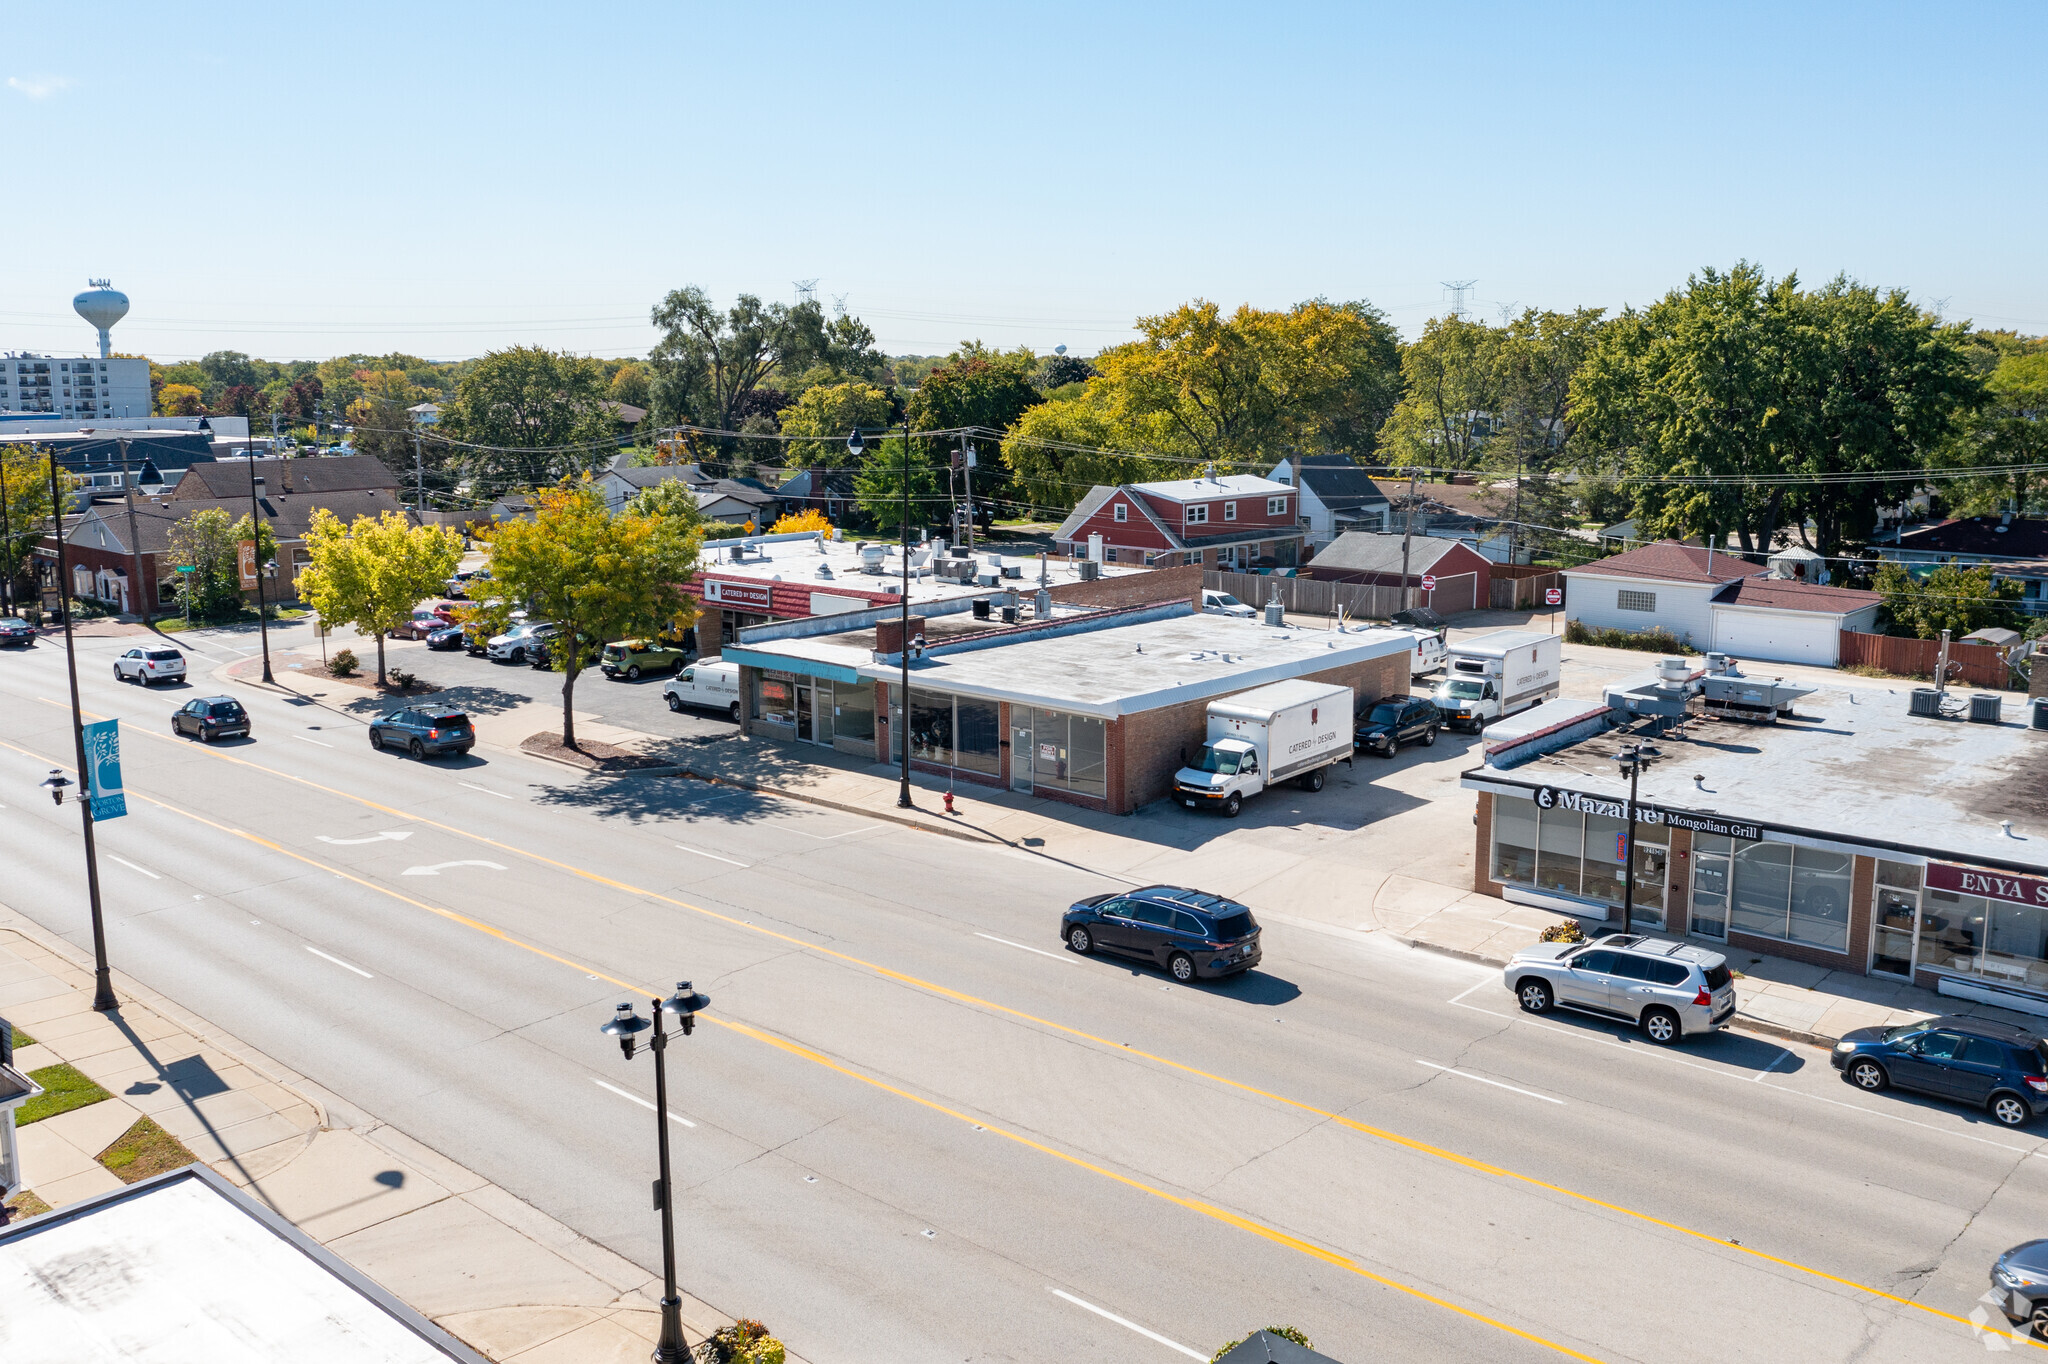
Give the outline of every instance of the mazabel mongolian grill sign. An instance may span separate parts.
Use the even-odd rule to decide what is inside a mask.
[[[1928,888],[2023,905],[2048,907],[2048,879],[2018,875],[2014,873],[1954,864],[1930,861],[1925,867],[1925,883]]]
[[[1635,806],[1637,822],[1647,825],[1662,825],[1752,841],[1762,840],[1762,829],[1757,825],[1727,820],[1717,816],[1668,809],[1640,802]],[[1543,810],[1557,809],[1621,820],[1629,818],[1626,800],[1589,795],[1545,786],[1534,791],[1534,802]]]

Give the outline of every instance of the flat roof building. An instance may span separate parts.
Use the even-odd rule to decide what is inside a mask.
[[[1698,699],[1654,741],[1662,754],[1641,777],[1634,869],[1635,921],[1665,932],[1876,977],[1906,980],[1959,997],[2048,1015],[2048,733],[2007,712],[1996,722],[1972,722],[1963,696],[1945,697],[1941,716],[1911,714],[1907,689],[1801,685],[1792,713],[1773,723],[1747,723],[1699,714]],[[1461,778],[1477,795],[1477,891],[1595,919],[1617,919],[1623,897],[1628,783],[1614,760],[1624,741],[1645,737],[1660,722],[1638,717],[1623,727],[1603,704],[1556,702],[1531,732],[1489,730],[1486,762]]]

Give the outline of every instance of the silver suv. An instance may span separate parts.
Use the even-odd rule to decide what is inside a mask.
[[[1725,956],[1698,947],[1634,935],[1610,934],[1586,943],[1537,943],[1516,953],[1504,969],[1503,980],[1525,1011],[1540,1014],[1561,1006],[1638,1024],[1650,1041],[1668,1046],[1689,1034],[1717,1031],[1734,1015],[1738,1002]]]

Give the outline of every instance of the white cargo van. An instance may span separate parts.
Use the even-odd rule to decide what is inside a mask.
[[[663,694],[671,711],[681,711],[685,706],[724,711],[736,724],[741,718],[740,674],[739,665],[715,659],[690,664],[663,685]]]
[[[1403,631],[1413,638],[1414,644],[1411,654],[1411,681],[1418,681],[1430,674],[1441,670],[1446,664],[1448,652],[1442,638],[1435,632],[1425,629],[1410,629]]]
[[[1561,676],[1561,641],[1558,636],[1537,631],[1498,631],[1450,644],[1445,676],[1432,698],[1451,726],[1477,732],[1493,720],[1534,707],[1558,696]]]
[[[1188,809],[1213,808],[1235,817],[1244,800],[1291,778],[1308,791],[1322,789],[1329,766],[1350,758],[1353,693],[1347,686],[1295,680],[1276,683],[1210,703],[1207,709],[1207,741],[1195,761],[1175,774],[1174,798]]]

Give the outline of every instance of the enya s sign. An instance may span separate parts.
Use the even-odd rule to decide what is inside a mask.
[[[1925,868],[1925,883],[1929,888],[2019,904],[2048,907],[2048,879],[2023,876],[2008,872],[1930,861]]]

